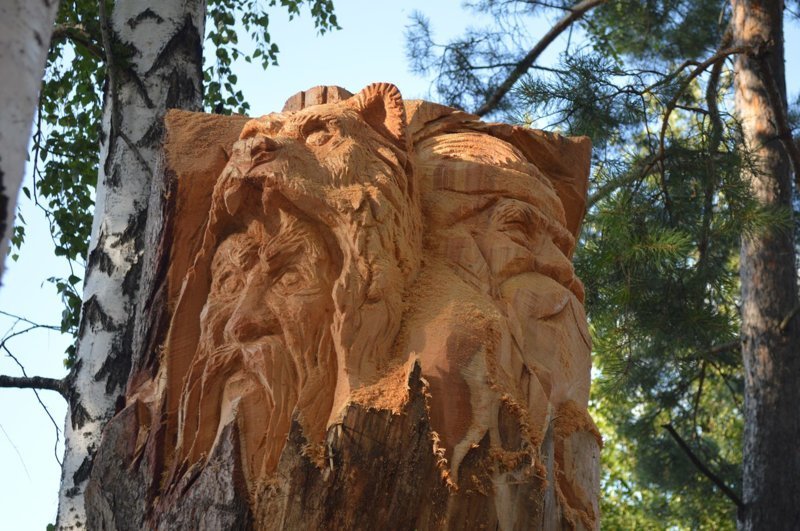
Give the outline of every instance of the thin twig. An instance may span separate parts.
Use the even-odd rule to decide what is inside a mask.
[[[36,388],[31,387],[31,388],[35,395],[37,400],[54,426],[56,431],[56,439],[54,445],[54,455],[56,460],[61,467],[62,463],[58,455],[58,446],[60,438],[61,429],[60,428],[39,395],[39,394]],[[28,378],[27,374],[23,365],[18,359],[7,347],[4,339],[2,346],[2,348],[7,354],[19,367],[25,377]],[[66,400],[66,383],[61,386],[64,391],[62,395]]]
[[[0,314],[14,319],[19,322],[23,322],[31,325],[37,328],[45,328],[61,332],[60,326],[54,325],[48,325],[37,323],[24,317],[1,310],[0,309]]]
[[[716,157],[722,139],[723,125],[717,102],[719,81],[722,73],[724,61],[719,61],[713,64],[707,85],[705,94],[711,126],[711,132],[708,147],[708,154],[707,165],[709,173],[704,189],[704,198],[702,214],[702,224],[701,237],[698,246],[698,254],[697,269],[702,271],[705,266],[710,239],[711,227],[714,213],[713,200],[717,182]]]
[[[665,424],[661,426],[666,429],[684,452],[698,469],[703,474],[715,484],[737,507],[740,511],[744,509],[744,504],[738,494],[729,487],[701,461],[677,432],[671,424]]]
[[[695,396],[693,407],[692,415],[693,423],[693,436],[696,436],[697,430],[697,416],[702,395],[705,380],[707,363],[705,360],[701,364],[701,372],[700,374],[697,392]]]
[[[557,22],[540,40],[516,65],[506,78],[475,112],[479,116],[483,116],[494,110],[515,84],[531,67],[538,58],[555,39],[588,11],[606,2],[608,0],[585,0],[569,10],[569,13]]]
[[[709,359],[710,360],[706,360],[709,364],[717,373],[721,378],[729,392],[736,408],[740,411],[743,409],[743,405],[741,401],[741,393],[735,389],[729,378],[722,369],[722,367],[714,361]]]
[[[781,322],[779,326],[779,330],[781,333],[785,332],[789,325],[793,319],[800,311],[800,303],[793,308]]]
[[[741,339],[736,339],[729,342],[713,346],[709,350],[710,353],[715,354],[733,349],[739,347],[741,343]]]
[[[20,452],[15,444],[2,425],[0,425],[0,429],[3,433],[12,447],[16,453],[25,472],[29,480],[32,480],[28,470],[23,458]]]

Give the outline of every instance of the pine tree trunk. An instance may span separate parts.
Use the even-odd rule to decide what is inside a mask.
[[[58,9],[58,0],[13,0],[3,2],[0,6],[0,77],[3,81],[0,85],[0,278],[1,280],[15,216],[17,196],[22,182],[30,133],[53,26]]]
[[[798,321],[792,313],[798,301],[794,240],[791,230],[771,229],[743,239],[741,252],[742,320],[742,345],[745,376],[745,422],[743,468],[743,499],[745,506],[740,518],[740,528],[748,530],[800,528],[800,453],[795,450],[800,434],[800,416],[796,408],[800,400],[800,354],[798,346]],[[775,124],[774,113],[769,100],[769,84],[774,83],[781,101],[776,104],[786,106],[783,45],[783,0],[733,0],[735,38],[741,43],[754,47],[754,52],[739,56],[735,64],[736,108],[742,123],[746,148],[754,155],[753,164],[745,173],[753,194],[764,207],[791,211],[791,170]]]
[[[108,68],[96,205],[86,275],[76,363],[69,376],[71,393],[65,428],[65,451],[59,500],[58,528],[77,529],[85,526],[84,492],[103,427],[112,416],[123,395],[131,364],[131,355],[151,182],[160,149],[165,111],[171,108],[200,109],[202,104],[202,44],[204,32],[205,1],[201,0],[155,2],[143,0],[118,0],[109,14],[104,39]]]

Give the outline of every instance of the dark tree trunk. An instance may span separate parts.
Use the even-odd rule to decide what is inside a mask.
[[[800,432],[800,415],[796,409],[800,399],[800,359],[798,355],[798,323],[792,313],[797,303],[794,239],[791,231],[772,228],[743,240],[741,252],[742,318],[742,347],[745,375],[745,417],[743,483],[744,514],[740,515],[740,528],[748,530],[800,528],[800,505],[798,501],[800,478],[800,454],[794,449]],[[770,87],[775,87],[781,101],[772,103],[786,106],[784,70],[783,1],[733,0],[735,37],[740,43],[753,47],[753,52],[738,57],[735,67],[737,110],[742,121],[746,147],[753,155],[753,164],[745,173],[754,197],[766,208],[791,210],[791,168],[779,136],[769,94]]]

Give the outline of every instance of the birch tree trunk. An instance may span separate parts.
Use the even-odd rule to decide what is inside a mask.
[[[800,529],[800,506],[797,502],[798,482],[800,478],[800,455],[795,448],[800,431],[800,416],[796,410],[800,399],[800,357],[798,353],[798,323],[793,313],[797,300],[794,240],[790,230],[772,230],[744,239],[741,250],[742,319],[743,356],[745,373],[745,417],[743,479],[744,514],[740,516],[740,529]],[[784,5],[783,0],[733,0],[735,38],[742,44],[754,47],[754,53],[738,56],[735,67],[736,89],[736,107],[742,123],[747,149],[755,155],[753,167],[746,174],[753,194],[764,207],[791,210],[791,169],[776,126],[774,105],[786,106],[782,24]],[[780,102],[770,102],[771,91],[779,98]]]
[[[53,26],[58,9],[58,0],[12,0],[3,2],[0,6],[0,77],[3,81],[0,85],[0,172],[0,254],[0,280],[4,269],[4,264],[13,227],[17,196],[22,182],[30,132]]]
[[[109,73],[105,93],[103,128],[96,206],[86,276],[76,364],[69,377],[71,393],[65,428],[66,443],[59,500],[58,525],[59,529],[77,529],[85,526],[84,492],[103,427],[115,412],[115,405],[123,397],[129,372],[146,223],[151,182],[161,141],[164,113],[172,107],[198,111],[202,104],[202,48],[205,7],[205,0],[172,0],[165,2],[141,0],[118,0],[107,18],[101,6],[101,18],[105,18],[103,39]]]

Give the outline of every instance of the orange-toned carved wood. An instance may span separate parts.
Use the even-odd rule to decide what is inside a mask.
[[[136,439],[127,459],[149,488],[141,518],[151,526],[179,525],[201,500],[228,498],[214,524],[270,529],[326,527],[439,529],[486,525],[503,529],[598,528],[599,435],[589,415],[590,341],[582,305],[583,287],[570,262],[584,209],[590,150],[589,139],[565,137],[519,127],[481,122],[477,117],[429,102],[403,101],[395,86],[380,82],[354,95],[338,87],[316,87],[290,98],[284,111],[244,122],[236,141],[218,140],[227,162],[211,176],[180,181],[199,156],[185,153],[189,128],[206,144],[220,127],[197,128],[195,114],[173,115],[166,165],[178,176],[177,197],[170,233],[181,238],[172,242],[166,292],[170,318],[154,368],[132,374],[126,409],[110,430],[109,440]],[[92,477],[96,496],[105,477],[100,471]]]

